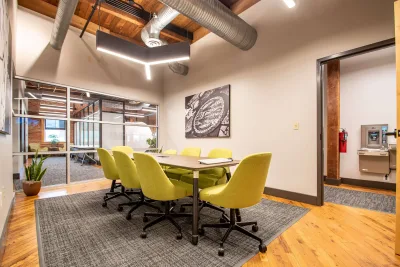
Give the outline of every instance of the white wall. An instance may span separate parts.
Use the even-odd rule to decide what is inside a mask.
[[[165,127],[162,135],[167,141],[167,148],[175,148],[181,150],[187,146],[199,146],[203,148],[202,154],[206,155],[213,147],[226,147],[232,149],[235,158],[241,158],[251,153],[270,150],[273,154],[270,172],[266,185],[270,187],[310,195],[317,196],[317,157],[316,60],[329,55],[394,37],[393,0],[373,0],[299,1],[296,8],[288,9],[281,0],[261,1],[240,16],[258,30],[258,39],[255,47],[245,53],[213,34],[209,35],[192,45],[189,76],[179,77],[165,70],[164,83]],[[184,128],[184,100],[186,96],[231,83],[231,139],[186,139]],[[300,130],[294,132],[293,127],[294,122],[300,122]]]
[[[152,81],[146,80],[143,66],[106,54],[97,51],[95,47],[95,36],[89,33],[84,33],[83,39],[79,38],[80,30],[70,27],[61,51],[54,50],[49,44],[54,20],[22,7],[18,7],[17,18],[17,42],[16,75],[78,87],[91,90],[115,95],[159,105],[162,114],[163,97],[162,86],[163,77],[162,68],[152,68]]]
[[[349,132],[348,147],[348,152],[340,155],[340,176],[346,178],[359,179],[377,181],[383,181],[384,175],[361,173],[358,168],[359,158],[356,151],[361,148],[361,125],[376,124],[389,124],[389,131],[393,131],[396,127],[396,62],[395,47],[377,51],[347,59],[341,61],[340,118],[341,128],[345,128]],[[395,183],[395,170],[389,177],[389,182]],[[391,136],[388,140],[389,143],[396,143],[395,138]]]

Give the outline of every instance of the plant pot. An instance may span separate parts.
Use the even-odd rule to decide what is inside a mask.
[[[40,192],[41,186],[41,181],[26,181],[26,180],[22,182],[23,184],[23,190],[27,197],[28,196],[35,196]]]

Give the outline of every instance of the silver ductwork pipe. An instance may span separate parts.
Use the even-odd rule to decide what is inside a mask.
[[[79,0],[60,0],[59,3],[55,20],[53,27],[50,41],[50,45],[56,50],[60,50],[62,46],[66,36],[72,17],[74,14],[77,4]]]
[[[167,6],[166,6],[161,9],[159,13],[154,15],[152,19],[144,26],[141,32],[141,38],[145,44],[149,47],[155,47],[159,46],[168,45],[168,43],[166,40],[160,39],[160,33],[163,28],[174,20],[179,14],[177,11]],[[168,64],[170,69],[175,73],[186,76],[189,70],[188,66],[176,62]]]
[[[253,47],[257,39],[257,31],[219,1],[213,0],[159,0],[164,4],[184,15],[237,47],[243,50],[248,50]]]

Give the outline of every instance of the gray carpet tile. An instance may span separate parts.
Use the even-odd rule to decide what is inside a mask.
[[[176,229],[166,221],[149,229],[147,239],[141,239],[140,235],[144,224],[141,216],[144,211],[155,211],[146,207],[142,207],[134,212],[131,222],[125,219],[127,208],[122,212],[116,211],[116,204],[126,200],[118,199],[110,201],[107,208],[100,206],[105,190],[39,200],[35,201],[39,244],[39,253],[42,266],[139,266],[239,266],[248,260],[258,252],[258,242],[247,237],[237,232],[232,233],[225,245],[225,256],[220,258],[217,254],[220,239],[225,230],[206,229],[205,236],[200,237],[198,246],[193,246],[190,242],[191,223],[189,218],[177,220],[183,229],[183,240],[176,240]],[[308,209],[263,199],[260,203],[250,208],[241,210],[243,220],[257,220],[259,227],[257,234],[268,244],[284,231],[307,213]],[[201,213],[201,223],[212,223],[219,222],[220,213],[209,209],[204,209]],[[190,198],[178,202],[179,204],[190,201]]]
[[[325,186],[324,189],[324,201],[348,206],[366,209],[395,214],[396,206],[396,201],[395,196],[392,196],[367,192],[338,188],[337,187]]]
[[[62,184],[66,184],[66,157],[48,157],[43,164],[43,168],[47,168],[46,173],[42,179],[42,186],[57,185]],[[95,179],[104,178],[104,175],[101,167],[94,165],[85,164],[81,166],[81,163],[75,161],[71,158],[70,171],[70,176],[71,182],[75,182]],[[16,190],[22,189],[22,182],[25,178],[24,172],[22,176],[19,180],[14,180],[14,185]]]

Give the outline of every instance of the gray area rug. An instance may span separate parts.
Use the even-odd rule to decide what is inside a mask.
[[[42,179],[42,185],[45,186],[53,185],[66,184],[66,157],[48,157],[43,164],[43,168],[47,168],[46,173]],[[82,167],[79,162],[75,162],[75,160],[71,159],[70,170],[70,176],[71,182],[75,182],[95,179],[104,178],[104,175],[101,167],[97,165],[93,165],[85,164]],[[14,180],[14,185],[16,190],[22,190],[22,182],[25,178],[24,172],[19,180]]]
[[[239,266],[258,253],[258,242],[247,237],[237,232],[233,232],[225,244],[225,256],[220,258],[217,254],[220,240],[225,230],[206,229],[205,236],[200,237],[198,246],[193,246],[190,242],[191,223],[189,218],[178,220],[183,229],[183,240],[176,240],[177,229],[165,221],[149,229],[147,239],[140,239],[143,225],[141,214],[146,211],[155,211],[143,206],[133,213],[132,221],[125,220],[126,207],[123,212],[116,211],[116,206],[122,199],[109,201],[107,209],[100,206],[105,190],[39,200],[35,201],[37,232],[41,266],[108,266],[216,266]],[[259,204],[247,209],[241,210],[243,221],[250,220],[257,220],[259,227],[257,234],[268,244],[279,235],[307,213],[308,209],[263,199]],[[219,222],[220,213],[209,209],[204,209],[201,213],[201,223],[212,222]],[[178,204],[189,202],[189,199],[180,200]]]
[[[324,186],[324,201],[348,206],[367,209],[372,210],[389,213],[395,214],[396,208],[396,200],[395,196],[392,196],[367,192],[363,192],[354,190],[345,189],[328,186]]]

